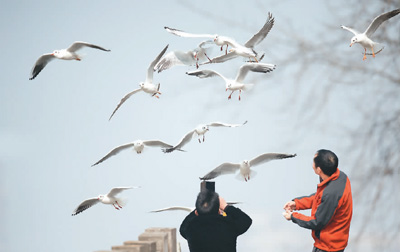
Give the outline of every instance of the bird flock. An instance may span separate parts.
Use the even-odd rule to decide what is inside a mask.
[[[140,87],[124,95],[108,119],[111,120],[121,106],[131,97],[138,92],[142,91],[156,98],[160,98],[160,83],[154,85],[153,80],[154,72],[160,73],[175,66],[195,66],[197,70],[186,72],[186,74],[200,78],[219,77],[225,82],[225,91],[231,91],[227,99],[231,99],[234,92],[238,91],[238,100],[241,101],[241,93],[251,88],[254,84],[243,82],[249,72],[262,73],[270,73],[276,68],[276,64],[262,63],[264,55],[254,49],[260,42],[264,40],[274,26],[275,18],[269,12],[267,20],[259,31],[243,44],[237,42],[232,38],[215,34],[198,34],[185,32],[174,28],[164,27],[165,31],[177,36],[185,38],[202,38],[206,40],[200,42],[194,49],[185,52],[177,50],[166,53],[170,45],[166,45],[150,64],[147,69],[145,81],[138,83]],[[157,139],[149,140],[138,140],[120,145],[110,150],[107,154],[91,166],[96,166],[124,150],[133,149],[137,154],[141,154],[145,147],[159,147],[163,153],[170,153],[177,151],[186,152],[184,148],[196,135],[199,143],[204,142],[206,133],[213,127],[234,128],[244,126],[248,121],[238,124],[218,122],[213,122],[199,125],[185,134],[179,142],[173,145]],[[247,182],[257,174],[252,167],[274,160],[293,158],[297,154],[273,153],[263,153],[250,160],[244,160],[240,163],[224,162],[200,178],[200,180],[210,180],[222,175],[238,173],[236,178]],[[355,35],[351,39],[350,47],[356,43],[360,44],[364,49],[363,61],[370,55],[375,56],[382,51],[384,47],[370,38],[381,24],[400,13],[400,9],[396,9],[377,16],[363,33],[342,25],[341,28],[351,32]],[[76,52],[86,47],[109,52],[111,51],[97,45],[80,41],[76,41],[66,49],[58,50],[41,55],[37,60],[32,68],[29,80],[35,79],[48,63],[54,59],[71,60],[80,61],[83,57]],[[110,204],[117,210],[122,209],[125,204],[124,200],[116,196],[126,190],[141,187],[114,187],[107,194],[87,199],[80,203],[71,214],[74,216],[84,211],[97,203]],[[209,65],[228,61],[241,56],[246,62],[239,68],[235,79],[229,78],[213,70],[207,69],[198,69]],[[194,209],[186,207],[169,207],[153,211],[158,212],[170,210],[179,210],[190,211]],[[222,54],[210,59],[210,52],[215,44]],[[367,54],[367,50],[371,50],[371,54]]]

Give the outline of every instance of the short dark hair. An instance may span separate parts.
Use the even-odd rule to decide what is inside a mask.
[[[204,190],[199,193],[197,197],[196,204],[196,209],[199,215],[214,214],[218,214],[219,210],[219,197],[218,193],[208,190]]]
[[[329,150],[322,149],[317,151],[316,156],[314,159],[315,165],[316,167],[320,167],[324,174],[330,176],[334,173],[336,172],[338,165],[339,160],[335,153]]]

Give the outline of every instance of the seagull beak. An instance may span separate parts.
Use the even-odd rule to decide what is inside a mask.
[[[350,45],[350,47],[354,44],[353,41]]]

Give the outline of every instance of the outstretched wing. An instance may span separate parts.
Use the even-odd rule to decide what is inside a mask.
[[[242,82],[249,71],[256,72],[267,73],[272,71],[275,69],[275,65],[271,64],[261,63],[247,63],[243,65],[240,68],[236,77],[236,81],[238,82]]]
[[[274,24],[274,18],[271,13],[268,13],[268,19],[264,25],[260,30],[258,33],[257,33],[249,40],[244,44],[245,47],[252,48],[256,45],[260,43],[267,35],[272,28]]]
[[[175,35],[177,36],[184,37],[201,38],[214,38],[215,36],[216,35],[208,34],[194,34],[185,32],[177,29],[166,27],[163,28],[170,33]]]
[[[106,195],[109,197],[114,197],[118,194],[125,190],[131,189],[134,188],[140,188],[138,187],[134,187],[130,186],[132,187],[118,187],[112,188],[108,194]]]
[[[240,124],[230,124],[218,122],[214,122],[207,124],[207,126],[220,127],[238,127],[246,124],[247,123],[247,119],[244,123]]]
[[[112,150],[105,156],[98,161],[94,164],[91,166],[94,166],[104,161],[112,156],[117,154],[121,151],[123,150],[131,147],[134,146],[134,143],[128,143],[117,147]]]
[[[205,64],[218,63],[222,63],[224,62],[235,58],[238,57],[238,54],[234,52],[229,52],[229,53],[218,56],[211,59],[211,61],[207,61],[207,62],[201,64],[201,65]]]
[[[360,34],[360,32],[356,30],[349,27],[343,26],[342,24],[341,28],[349,31],[355,35]]]
[[[260,164],[273,160],[280,159],[291,158],[296,156],[296,154],[291,154],[273,153],[264,153],[253,159],[249,162],[250,166],[254,166]]]
[[[372,22],[367,29],[366,28],[365,34],[369,37],[373,34],[382,23],[391,18],[399,14],[400,13],[400,9],[397,9],[392,11],[384,13],[376,17]]]
[[[163,152],[168,153],[169,153],[175,150],[179,150],[190,141],[195,133],[195,130],[191,130],[193,131],[188,132],[180,141],[177,145],[171,148],[163,149]]]
[[[183,211],[192,212],[195,208],[180,206],[170,206],[172,207],[168,207],[160,209],[150,211],[150,212],[157,213],[157,212],[170,211],[182,210]]]
[[[143,141],[143,144],[147,146],[154,146],[168,148],[174,147],[171,145],[166,143],[159,140],[146,140],[148,141]]]
[[[111,51],[109,50],[104,48],[96,45],[85,42],[79,41],[75,41],[71,46],[66,49],[67,51],[74,52],[82,48],[83,47],[88,47],[105,51]]]
[[[109,119],[109,122],[113,116],[123,103],[128,99],[134,94],[142,90],[141,89],[140,87],[139,89],[137,89],[125,95],[121,100],[117,106],[114,110]]]
[[[169,45],[167,45],[159,54],[151,63],[148,68],[146,78],[146,82],[150,82],[150,84],[153,80],[153,76],[154,68],[156,65],[160,60],[165,53],[168,48]]]
[[[226,80],[226,78],[222,75],[215,71],[211,70],[197,70],[195,71],[187,72],[185,73],[192,76],[196,76],[200,78],[206,78],[218,76],[222,78],[225,82]]]
[[[53,58],[54,60],[54,55],[50,53],[42,55],[38,58],[33,68],[32,67],[31,75],[29,79],[29,80],[33,80],[44,68]]]
[[[236,172],[240,167],[240,164],[234,163],[223,163],[202,177],[199,178],[202,180],[209,180],[217,177],[221,175],[228,174],[232,174]]]
[[[73,211],[72,216],[74,216],[78,214],[91,207],[99,202],[98,198],[90,198],[85,200]]]

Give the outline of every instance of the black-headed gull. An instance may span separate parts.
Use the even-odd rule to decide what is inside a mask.
[[[254,50],[253,47],[261,42],[267,35],[271,29],[274,23],[274,19],[271,13],[268,13],[268,18],[266,22],[262,28],[249,40],[243,45],[239,44],[233,39],[229,37],[224,36],[220,36],[216,34],[195,34],[189,33],[179,30],[167,27],[164,27],[167,31],[175,35],[183,37],[197,37],[210,38],[214,39],[214,43],[219,46],[221,46],[221,51],[223,50],[223,46],[226,46],[225,53],[227,56],[227,50],[228,46],[231,46],[233,50],[230,55],[225,58],[214,59],[215,63],[222,62],[237,56],[249,57],[254,58],[257,62],[257,54]]]
[[[73,211],[72,216],[76,215],[82,212],[96,204],[100,202],[104,204],[109,204],[113,205],[115,209],[119,210],[123,207],[124,203],[125,203],[123,199],[115,197],[118,195],[116,194],[118,194],[125,190],[135,188],[141,188],[139,187],[115,187],[110,190],[110,192],[104,195],[100,195],[97,197],[87,199],[80,203],[78,207]]]
[[[250,178],[255,176],[256,172],[250,169],[251,167],[273,160],[290,158],[297,156],[294,154],[270,153],[265,153],[260,155],[249,161],[245,160],[240,163],[224,163],[220,165],[208,173],[204,176],[199,179],[204,180],[209,180],[225,174],[233,174],[238,170],[240,171],[237,176],[238,179],[243,180],[247,182]]]
[[[128,99],[134,94],[140,91],[144,91],[144,92],[156,97],[159,98],[158,94],[162,94],[159,91],[160,87],[160,83],[159,82],[157,86],[153,84],[153,74],[155,65],[158,63],[161,58],[165,53],[168,47],[168,44],[151,63],[148,68],[147,71],[146,78],[144,82],[140,82],[139,87],[139,88],[125,95],[121,100],[111,115],[109,119],[110,120],[116,112],[127,99]]]
[[[123,150],[128,149],[133,147],[133,150],[137,152],[137,154],[143,153],[142,152],[145,146],[154,147],[170,148],[173,147],[173,146],[159,140],[137,140],[135,141],[130,143],[124,144],[113,149],[107,154],[102,158],[94,164],[91,166],[94,166],[117,154]]]
[[[363,33],[358,32],[358,31],[348,27],[342,25],[341,28],[342,28],[351,32],[355,35],[352,37],[350,47],[355,43],[358,43],[364,47],[364,53],[363,60],[365,60],[366,59],[367,49],[371,49],[372,53],[372,56],[375,57],[375,53],[379,53],[374,51],[375,46],[379,44],[375,42],[370,38],[380,25],[387,20],[399,14],[400,13],[400,9],[396,9],[382,14],[376,17],[368,27]]]
[[[254,85],[252,84],[247,84],[243,83],[243,81],[249,71],[255,72],[266,73],[270,72],[274,70],[276,65],[263,63],[246,63],[240,67],[235,79],[229,79],[225,77],[221,74],[215,71],[211,70],[198,70],[186,73],[186,74],[199,77],[200,78],[205,78],[218,76],[222,78],[225,82],[226,91],[228,90],[232,91],[228,98],[231,99],[232,92],[239,90],[239,100],[241,100],[241,91],[248,89]]]
[[[199,143],[201,143],[200,137],[202,136],[203,143],[205,139],[205,134],[208,130],[209,132],[209,127],[238,127],[243,125],[247,123],[247,121],[246,121],[242,124],[230,124],[218,122],[211,122],[213,123],[199,125],[194,129],[189,132],[182,138],[178,144],[173,147],[163,149],[163,152],[168,153],[169,153],[175,150],[179,150],[192,139],[195,134],[196,136],[197,134]]]
[[[160,72],[168,69],[174,66],[183,65],[191,66],[195,64],[197,69],[199,65],[199,61],[210,60],[207,55],[208,51],[212,48],[203,46],[214,42],[212,40],[208,40],[200,43],[197,48],[184,52],[179,50],[170,52],[163,56],[154,68],[154,70]]]
[[[71,46],[66,49],[56,50],[51,53],[44,54],[38,58],[33,68],[32,67],[31,75],[29,79],[29,80],[33,80],[43,69],[52,59],[72,60],[76,60],[80,61],[82,57],[75,52],[84,47],[88,47],[97,49],[105,51],[111,51],[105,48],[92,44],[86,42],[76,41]]]

